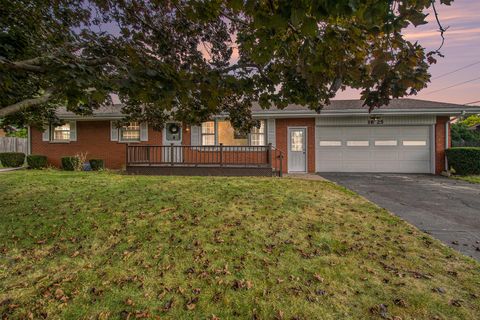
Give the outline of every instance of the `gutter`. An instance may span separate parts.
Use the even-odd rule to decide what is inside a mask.
[[[384,115],[440,115],[450,116],[466,114],[480,114],[480,108],[468,108],[466,111],[465,108],[443,108],[441,109],[392,109],[386,110],[376,109],[370,113],[366,110],[352,109],[329,111],[323,111],[319,113],[312,110],[284,110],[268,111],[270,110],[253,111],[252,115],[257,118],[261,117],[268,118],[283,118],[316,117],[355,116]],[[121,119],[126,115],[119,113],[105,113],[101,114],[96,114],[92,116],[85,117],[72,114],[57,114],[58,117],[65,120],[112,120]],[[214,117],[224,117],[228,114],[221,114]]]
[[[299,111],[295,110],[273,111],[255,111],[251,113],[255,116],[278,117],[300,117],[307,116],[305,117],[320,116],[358,116],[381,115],[452,115],[471,114],[475,114],[480,113],[480,108],[471,109],[467,110],[458,108],[450,109],[442,108],[444,109],[394,109],[386,110],[376,109],[370,113],[366,110],[350,109],[331,111],[321,111],[319,114],[314,111],[305,110]]]

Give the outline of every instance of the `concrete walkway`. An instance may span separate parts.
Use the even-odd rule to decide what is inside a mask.
[[[473,184],[444,177],[428,175],[398,174],[371,174],[323,173],[323,177],[356,192],[409,222],[455,249],[480,261],[480,184]]]
[[[289,174],[284,174],[284,177],[289,178],[299,179],[308,180],[315,180],[326,181],[326,179],[321,176],[316,174],[304,173],[287,173]]]
[[[17,170],[21,170],[26,168],[24,167],[20,167],[16,168],[0,168],[0,173],[13,171]]]

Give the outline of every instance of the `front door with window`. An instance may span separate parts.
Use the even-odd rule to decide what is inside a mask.
[[[306,162],[306,158],[307,154],[306,145],[307,133],[306,128],[288,128],[288,172],[307,172]]]
[[[163,162],[172,162],[172,158],[174,163],[181,163],[183,160],[182,139],[182,128],[180,123],[174,122],[167,122],[164,129],[163,140],[164,146],[163,151],[164,149],[163,156]]]

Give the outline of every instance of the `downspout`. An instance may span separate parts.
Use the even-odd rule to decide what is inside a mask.
[[[27,155],[30,155],[31,153],[31,130],[30,126],[27,126]]]
[[[445,124],[445,151],[449,148],[449,135],[450,117],[449,119]],[[445,171],[448,171],[449,169],[448,164],[448,160],[445,152]]]

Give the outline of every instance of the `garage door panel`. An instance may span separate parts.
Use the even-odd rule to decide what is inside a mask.
[[[339,132],[338,128],[328,127],[326,127],[322,129],[322,140],[336,140],[340,138],[341,140],[342,133],[343,135],[342,131]]]
[[[423,161],[411,161],[407,160],[400,163],[400,168],[401,172],[410,173],[424,173],[429,172],[429,162]]]
[[[355,160],[359,161],[363,160],[368,161],[371,159],[370,151],[369,148],[359,147],[347,147],[344,151],[343,155],[343,159],[346,161],[351,160]]]
[[[396,172],[400,170],[400,165],[398,161],[376,161],[375,164],[375,172]]]
[[[410,137],[415,136],[422,138],[428,137],[429,132],[429,128],[427,127],[401,127],[401,135],[406,137]]]
[[[343,136],[346,137],[354,137],[354,138],[359,140],[364,139],[368,139],[371,134],[371,132],[370,128],[366,127],[346,127],[344,128],[343,129]]]
[[[393,127],[373,127],[372,130],[372,134],[377,137],[384,136],[389,136],[393,138],[397,135],[395,133],[399,131],[399,128]]]
[[[338,161],[342,159],[342,154],[343,152],[341,148],[333,147],[328,147],[323,148],[319,148],[319,155],[322,161]]]
[[[316,134],[317,143],[316,154],[317,170],[327,172],[388,172],[411,173],[429,173],[431,164],[430,145],[430,126],[425,126],[382,126],[377,127],[317,127]],[[319,147],[320,140],[331,141],[337,141],[337,145],[333,147]],[[368,146],[365,145],[368,140]]]
[[[400,160],[409,161],[407,160],[428,161],[430,160],[430,156],[428,150],[422,149],[418,150],[404,149],[403,150],[400,154],[401,154],[401,156]]]
[[[319,168],[318,167],[318,171],[323,172],[334,172],[338,171],[338,161],[322,161]]]
[[[375,159],[379,161],[386,161],[391,160],[398,161],[400,158],[399,152],[398,152],[397,148],[385,147],[377,147],[372,150],[372,155],[373,159]]]
[[[343,161],[343,167],[344,171],[349,172],[363,172],[361,171],[367,172],[371,172],[372,168],[371,163],[370,161]]]

